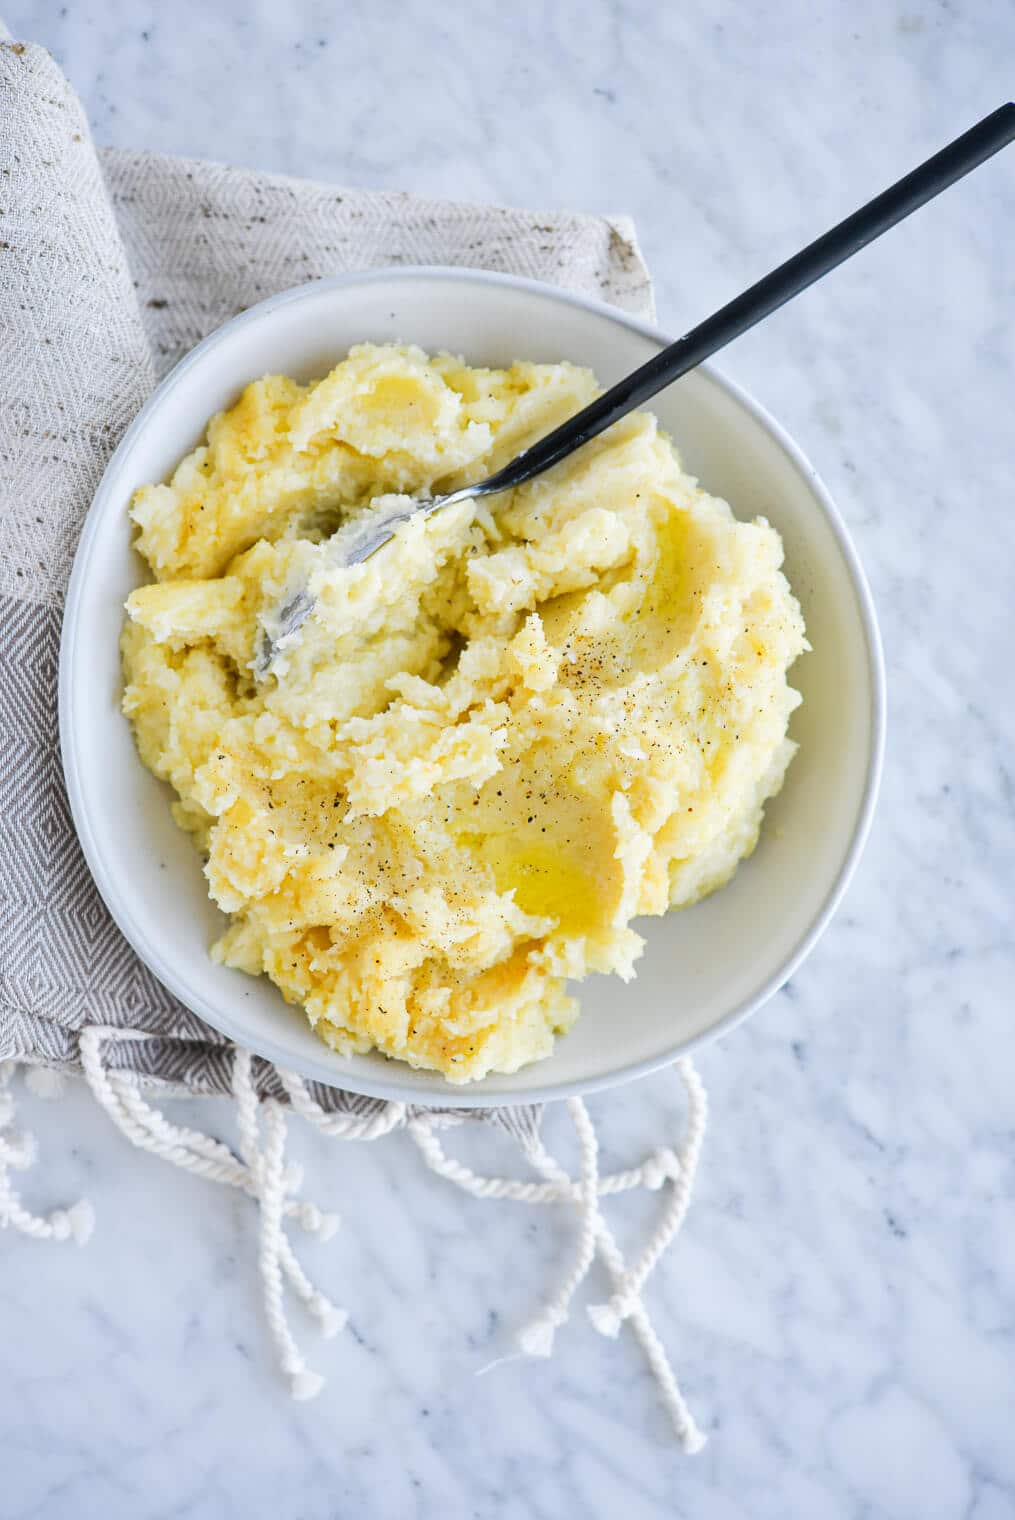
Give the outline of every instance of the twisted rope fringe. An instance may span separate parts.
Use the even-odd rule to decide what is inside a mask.
[[[607,1303],[588,1306],[589,1319],[601,1333],[614,1337],[627,1319],[644,1351],[682,1448],[697,1453],[706,1441],[693,1419],[640,1296],[645,1283],[685,1219],[707,1124],[707,1097],[693,1064],[686,1057],[675,1065],[689,1102],[686,1132],[678,1153],[664,1147],[650,1154],[640,1166],[606,1175],[599,1174],[597,1137],[585,1104],[577,1097],[566,1101],[580,1149],[580,1175],[576,1182],[537,1138],[522,1148],[541,1181],[481,1176],[445,1152],[437,1131],[463,1122],[454,1114],[408,1114],[405,1104],[391,1103],[367,1117],[325,1112],[296,1073],[275,1068],[293,1112],[332,1139],[376,1140],[405,1125],[428,1168],[472,1196],[536,1204],[567,1203],[575,1207],[579,1224],[577,1245],[570,1268],[537,1317],[518,1336],[519,1349],[528,1356],[551,1356],[556,1331],[568,1322],[572,1302],[598,1255],[603,1260],[614,1289]],[[258,1256],[266,1321],[282,1371],[295,1398],[312,1399],[323,1387],[323,1378],[308,1366],[294,1338],[286,1316],[285,1291],[288,1286],[327,1338],[345,1327],[347,1315],[313,1286],[296,1257],[286,1229],[289,1220],[324,1241],[336,1233],[338,1217],[295,1195],[303,1183],[300,1168],[285,1163],[286,1109],[277,1099],[257,1100],[250,1052],[236,1048],[231,1069],[240,1155],[208,1134],[171,1122],[144,1099],[132,1074],[108,1070],[102,1058],[106,1044],[153,1039],[145,1032],[92,1026],[81,1031],[80,1048],[85,1077],[97,1102],[131,1143],[209,1181],[239,1189],[258,1203],[260,1226]],[[95,1218],[87,1200],[45,1216],[34,1216],[22,1205],[10,1182],[8,1170],[27,1167],[35,1157],[32,1139],[12,1132],[13,1102],[7,1088],[16,1063],[0,1063],[0,1222],[35,1238],[88,1240]],[[670,1184],[659,1224],[629,1268],[600,1210],[600,1199],[638,1187],[659,1190]],[[57,1096],[61,1083],[40,1069],[27,1079],[38,1095]]]
[[[143,1099],[131,1075],[108,1070],[101,1057],[105,1043],[118,1040],[147,1040],[148,1034],[93,1026],[81,1031],[80,1044],[83,1069],[94,1097],[127,1139],[141,1148],[210,1181],[240,1189],[258,1202],[260,1217],[259,1263],[265,1314],[280,1366],[296,1399],[312,1399],[323,1386],[323,1378],[308,1367],[292,1335],[285,1312],[284,1285],[288,1284],[327,1338],[337,1333],[347,1323],[347,1315],[313,1286],[296,1257],[283,1225],[292,1218],[307,1232],[327,1241],[339,1226],[338,1216],[320,1211],[315,1203],[290,1196],[302,1183],[298,1168],[284,1166],[286,1123],[284,1108],[273,1098],[260,1105],[254,1088],[251,1053],[236,1047],[231,1074],[239,1137],[239,1159],[227,1146],[204,1133],[173,1124]],[[345,1138],[370,1139],[388,1131],[378,1120],[343,1116]],[[301,1111],[311,1123],[329,1119],[300,1084]],[[294,1091],[300,1079],[289,1077]],[[263,1113],[264,1139],[259,1124]]]
[[[598,1204],[598,1143],[586,1106],[579,1097],[567,1100],[567,1106],[578,1136],[581,1152],[581,1182],[577,1199],[581,1224],[578,1250],[572,1267],[557,1293],[549,1302],[541,1315],[520,1332],[517,1341],[524,1354],[548,1357],[552,1354],[555,1330],[567,1322],[572,1298],[586,1277],[595,1257],[597,1238],[603,1226]]]
[[[70,1239],[81,1245],[87,1242],[94,1227],[94,1212],[88,1200],[82,1200],[67,1209],[58,1209],[47,1215],[35,1215],[23,1204],[10,1176],[11,1170],[27,1170],[35,1161],[37,1152],[33,1136],[14,1131],[15,1103],[9,1088],[17,1064],[11,1061],[1,1061],[0,1066],[0,1228],[9,1227],[33,1239],[64,1241]],[[39,1096],[47,1095],[42,1091],[36,1086]]]
[[[685,1138],[679,1154],[679,1166],[664,1214],[639,1258],[614,1286],[616,1290],[608,1303],[589,1306],[588,1313],[593,1324],[604,1335],[616,1337],[623,1321],[629,1317],[639,1302],[641,1289],[667,1247],[676,1236],[687,1213],[703,1142],[707,1119],[707,1095],[698,1074],[689,1060],[683,1059],[675,1064],[688,1096],[688,1117]]]
[[[608,1306],[590,1306],[589,1316],[601,1331],[615,1336],[623,1319],[629,1319],[645,1355],[680,1444],[687,1454],[697,1454],[707,1442],[685,1402],[668,1358],[641,1299],[640,1290],[685,1218],[706,1127],[707,1099],[702,1082],[688,1057],[675,1063],[689,1102],[687,1131],[679,1158],[668,1150],[651,1155],[641,1167],[598,1180],[595,1170],[595,1139],[585,1106],[578,1098],[567,1102],[582,1148],[582,1185],[577,1186],[539,1140],[526,1147],[527,1158],[548,1184],[512,1183],[504,1179],[482,1177],[446,1154],[436,1135],[420,1119],[409,1122],[409,1131],[431,1169],[477,1198],[508,1198],[524,1202],[573,1201],[581,1211],[581,1246],[575,1268],[543,1313],[519,1335],[519,1346],[526,1354],[549,1355],[554,1330],[566,1321],[570,1301],[591,1265],[596,1250],[602,1258],[613,1282],[614,1294]],[[598,1196],[640,1184],[656,1191],[668,1180],[675,1182],[662,1219],[634,1267],[629,1268],[598,1208]],[[595,1246],[587,1254],[589,1231]]]

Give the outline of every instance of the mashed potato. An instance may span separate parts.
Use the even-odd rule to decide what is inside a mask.
[[[210,894],[231,921],[211,953],[228,965],[268,977],[338,1052],[377,1050],[461,1082],[544,1058],[578,1013],[566,984],[595,970],[631,978],[642,944],[631,920],[689,904],[724,884],[756,843],[764,802],[778,790],[794,748],[786,729],[797,700],[785,673],[806,645],[800,610],[781,571],[781,540],[764,520],[744,524],[687,476],[652,415],[634,414],[550,473],[484,506],[464,505],[402,527],[393,542],[362,566],[342,570],[324,540],[383,494],[449,489],[488,474],[597,394],[592,374],[564,363],[483,370],[413,348],[360,346],[315,386],[272,375],[251,384],[168,482],[139,489],[131,510],[154,581],[131,594],[123,637],[124,701],[144,764],[176,790],[175,816],[204,853]],[[316,609],[262,684],[252,674],[262,623],[282,597],[309,583]]]

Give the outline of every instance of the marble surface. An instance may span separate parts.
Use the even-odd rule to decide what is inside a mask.
[[[550,1363],[511,1361],[475,1381],[535,1305],[571,1236],[554,1214],[470,1201],[431,1178],[405,1138],[340,1153],[306,1135],[295,1142],[347,1224],[334,1243],[307,1251],[319,1281],[353,1312],[349,1333],[311,1352],[330,1384],[315,1404],[289,1404],[275,1378],[257,1317],[252,1209],[129,1149],[79,1091],[59,1105],[25,1104],[44,1151],[31,1201],[49,1205],[88,1192],[100,1222],[85,1252],[1,1238],[0,1514],[4,1516],[369,1517],[689,1516],[1001,1520],[1015,1513],[1015,1029],[1012,605],[1015,523],[1010,507],[1015,153],[1008,153],[731,350],[722,363],[791,429],[833,489],[863,554],[883,622],[893,711],[884,791],[872,841],[839,918],[793,983],[744,1029],[700,1058],[714,1117],[687,1233],[652,1285],[649,1298],[710,1445],[693,1461],[675,1450],[632,1342],[607,1343],[576,1321]],[[729,0],[476,3],[437,22],[424,0],[353,5],[241,3],[7,0],[0,7],[13,31],[49,44],[83,96],[99,141],[205,156],[345,182],[510,202],[633,212],[656,283],[661,325],[689,324],[1007,96],[1015,32],[1012,7],[892,0],[875,7],[797,0]],[[680,1110],[670,1078],[592,1102],[613,1162],[672,1135]]]

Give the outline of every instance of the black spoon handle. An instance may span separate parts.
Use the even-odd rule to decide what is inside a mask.
[[[1015,139],[1015,103],[1007,103],[719,310],[527,450],[480,486],[476,494],[489,494],[515,487],[543,472],[743,333]]]

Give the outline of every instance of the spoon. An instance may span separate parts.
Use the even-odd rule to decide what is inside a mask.
[[[543,473],[756,324],[1003,148],[1015,137],[1015,103],[1008,102],[752,286],[489,477],[444,495],[409,498],[409,504],[375,514],[341,528],[332,540],[337,562],[343,569],[364,562],[391,540],[400,525],[417,515],[425,519],[451,505],[507,491]],[[287,597],[262,618],[262,632],[253,668],[259,680],[268,674],[275,659],[303,625],[315,603],[306,586]]]

